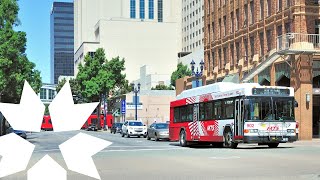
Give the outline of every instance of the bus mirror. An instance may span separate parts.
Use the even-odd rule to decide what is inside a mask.
[[[298,103],[295,99],[294,103],[294,107],[298,107]]]

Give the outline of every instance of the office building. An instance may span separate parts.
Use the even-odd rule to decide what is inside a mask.
[[[74,16],[73,12],[74,10],[73,3],[61,2],[53,2],[53,6],[52,8],[50,21],[51,27],[50,35],[51,37],[51,83],[57,84],[59,76],[63,75],[64,76],[74,76],[74,65],[73,61],[74,51]]]
[[[84,62],[84,58],[87,53],[94,55],[95,49],[104,47],[107,59],[118,56],[125,59],[125,63],[127,78],[131,82],[139,78],[139,68],[144,65],[151,66],[158,74],[166,74],[174,71],[176,67],[177,54],[181,48],[181,37],[180,33],[181,25],[180,19],[181,15],[181,11],[175,11],[181,7],[180,1],[164,0],[120,0],[116,1],[112,0],[75,0],[75,46],[75,53],[74,58],[75,68],[75,75],[78,71],[78,65]]]

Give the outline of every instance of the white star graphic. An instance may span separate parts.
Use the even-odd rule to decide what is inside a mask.
[[[3,114],[7,121],[9,122],[13,129],[18,130],[31,131],[36,132],[40,132],[41,128],[41,125],[43,118],[45,107],[38,96],[37,95],[33,90],[27,81],[25,81],[23,90],[20,102],[20,104],[18,104],[0,103],[0,110]]]
[[[59,146],[69,169],[85,175],[100,179],[100,177],[91,157],[93,155],[112,144],[111,142],[80,133],[79,134]],[[52,102],[49,107],[54,132],[65,131],[79,130],[98,104],[99,103],[74,104],[70,87],[69,82],[67,82]],[[44,106],[37,95],[33,91],[29,84],[25,81],[24,87],[21,98],[20,104],[0,103],[0,110],[14,129],[19,130],[23,130],[36,132],[40,132],[44,110]],[[11,134],[0,137],[0,153],[3,157],[0,163],[0,178],[25,170],[35,147],[27,141],[21,138],[12,132]],[[49,156],[46,156],[34,165],[28,172],[28,178],[31,180],[42,178],[41,174],[36,174],[43,169],[47,169],[50,165],[51,179],[65,178],[63,168],[52,160]],[[88,142],[89,144],[83,146],[82,142]],[[51,173],[53,172],[60,172],[58,173]]]
[[[93,103],[79,104],[74,104],[71,91],[69,82],[67,81],[54,99],[49,106],[49,108],[51,119],[53,124],[53,128],[55,132],[67,131],[80,130],[83,125],[99,103],[97,102]]]

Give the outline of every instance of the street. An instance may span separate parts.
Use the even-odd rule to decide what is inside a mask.
[[[58,149],[58,145],[80,132],[84,133],[113,142],[113,144],[93,157],[95,163],[102,179],[128,179],[132,180],[139,179],[223,179],[315,179],[320,180],[320,140],[308,141],[301,141],[291,144],[280,144],[279,148],[274,149],[270,149],[266,146],[248,145],[240,144],[237,149],[214,148],[209,146],[188,147],[184,148],[180,147],[177,142],[159,141],[161,142],[149,141],[145,138],[124,138],[119,134],[110,134],[110,132],[98,132],[78,131],[61,133],[45,132],[37,133],[29,135],[27,140],[35,145],[36,148],[27,169],[29,169],[47,153],[56,161],[67,170],[66,166]],[[73,172],[67,171],[68,175],[68,180],[91,180],[92,178]],[[26,171],[2,178],[6,180],[11,179],[27,179]]]

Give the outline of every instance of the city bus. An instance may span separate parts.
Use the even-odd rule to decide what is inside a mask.
[[[257,143],[260,145],[267,145],[271,148],[276,148],[281,143],[293,142],[297,140],[296,133],[296,128],[297,124],[294,117],[294,109],[296,105],[294,97],[294,89],[290,87],[266,86],[262,86],[257,83],[245,83],[241,84],[225,82],[220,82],[184,91],[177,96],[177,100],[170,102],[170,112],[169,135],[171,141],[179,141],[181,146],[187,146],[194,143],[207,143],[232,148],[236,148],[239,143]]]

